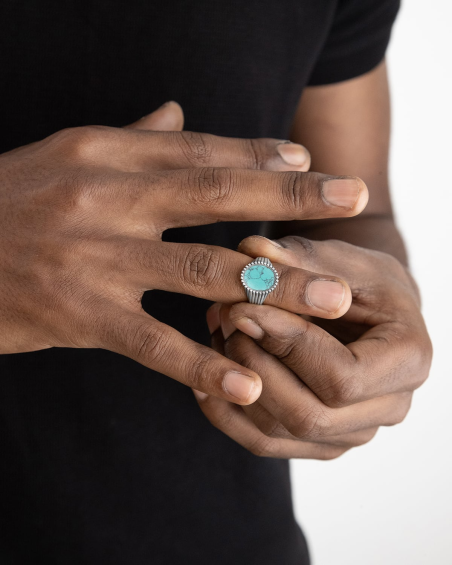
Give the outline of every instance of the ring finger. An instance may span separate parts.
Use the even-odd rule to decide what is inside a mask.
[[[241,283],[240,276],[241,271],[252,259],[240,253],[219,247],[165,242],[140,241],[133,239],[124,240],[116,238],[110,241],[110,246],[103,255],[111,262],[110,269],[122,276],[125,284],[139,291],[158,289],[192,295],[217,302],[232,303],[246,300],[245,290]],[[281,265],[273,265],[279,274],[279,282],[274,291],[268,295],[266,302],[299,314],[303,313],[329,319],[337,318],[347,311],[351,303],[351,292],[346,282],[334,276],[325,276],[298,268]]]

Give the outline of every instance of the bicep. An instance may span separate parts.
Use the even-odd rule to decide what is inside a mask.
[[[357,78],[339,83],[323,86],[307,87],[302,95],[297,110],[292,129],[291,140],[305,145],[311,153],[312,159],[311,170],[334,175],[358,176],[364,180],[369,188],[370,196],[369,204],[362,214],[385,215],[392,214],[388,178],[388,158],[390,131],[390,114],[389,91],[386,65],[385,61],[373,70]]]

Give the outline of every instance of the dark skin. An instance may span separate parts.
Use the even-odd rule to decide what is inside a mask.
[[[369,204],[359,216],[348,220],[332,219],[268,224],[267,235],[271,240],[259,236],[246,238],[238,250],[252,257],[263,256],[275,262],[336,276],[348,282],[354,301],[344,314],[330,319],[295,314],[270,305],[257,306],[243,302],[231,306],[216,304],[208,311],[207,320],[213,336],[213,348],[259,373],[263,381],[263,393],[252,406],[241,407],[195,392],[202,410],[213,424],[253,453],[266,457],[333,459],[351,448],[369,442],[381,427],[402,422],[410,407],[413,393],[427,378],[431,362],[432,347],[420,310],[419,290],[408,270],[405,246],[394,222],[388,183],[388,162],[390,119],[386,66],[383,62],[377,69],[357,79],[334,85],[307,89],[301,98],[291,138],[308,146],[312,157],[312,169],[338,175],[355,174],[366,180],[370,193]]]
[[[0,156],[0,355],[56,347],[99,347],[120,353],[195,389],[202,409],[211,422],[254,453],[267,456],[331,458],[372,438],[379,426],[401,422],[409,407],[413,390],[425,380],[431,360],[431,345],[420,313],[418,291],[408,271],[402,241],[393,223],[387,179],[389,120],[385,65],[354,81],[304,92],[291,137],[310,146],[313,169],[323,173],[308,172],[311,158],[303,145],[270,139],[240,140],[183,132],[183,112],[177,104],[171,104],[122,129],[99,126],[71,128]],[[201,346],[147,315],[141,308],[142,292],[155,288],[197,296],[228,305],[211,309],[208,317],[218,351]],[[262,237],[247,238],[237,252],[213,246],[164,243],[160,236],[166,228],[233,220],[271,221],[269,236],[280,239],[281,248]],[[245,293],[237,275],[254,256],[269,256],[281,276],[279,285],[261,308],[245,303]],[[370,185],[372,198],[367,208],[368,190],[360,175]],[[220,320],[226,343],[219,334]]]
[[[158,289],[189,294],[214,301],[233,303],[243,300],[244,291],[237,276],[251,258],[245,254],[214,246],[162,242],[161,234],[168,228],[235,220],[281,220],[348,217],[361,213],[368,200],[367,186],[358,178],[309,173],[309,154],[301,145],[273,139],[243,140],[182,131],[183,111],[173,102],[127,127],[91,126],[67,129],[0,156],[0,355],[58,347],[103,348],[129,357],[148,367],[213,396],[245,405],[256,401],[263,387],[258,373],[191,340],[143,312],[140,299],[146,290]],[[299,314],[333,318],[344,314],[352,301],[349,285],[339,278],[281,264],[277,266],[282,280],[280,291],[273,293],[268,303]]]

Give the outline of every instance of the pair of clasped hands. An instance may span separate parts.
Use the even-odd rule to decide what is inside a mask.
[[[59,347],[102,348],[124,355],[193,388],[200,407],[211,423],[256,455],[272,457],[330,459],[370,440],[379,427],[401,422],[409,409],[413,391],[426,378],[430,361],[430,343],[420,311],[418,293],[407,270],[394,257],[337,241],[311,241],[291,236],[275,242],[256,235],[243,240],[237,252],[214,246],[162,242],[161,236],[165,229],[224,221],[273,221],[352,217],[365,208],[369,194],[362,180],[309,172],[310,156],[302,146],[272,139],[233,139],[182,131],[184,114],[176,103],[169,103],[125,128],[98,126],[69,128],[0,156],[0,353],[5,354]],[[144,312],[141,306],[142,293],[153,288],[188,294],[214,301],[206,316],[213,338],[213,349],[197,344]],[[281,277],[278,286],[262,306],[248,304],[239,276],[244,266],[257,256],[269,257]],[[339,317],[347,339],[338,339],[320,327]]]

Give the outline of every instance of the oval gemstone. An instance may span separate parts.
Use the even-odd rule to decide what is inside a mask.
[[[251,289],[260,291],[264,290],[268,290],[272,287],[275,282],[275,273],[269,268],[263,265],[252,265],[245,270],[244,275],[244,281],[247,286]]]

